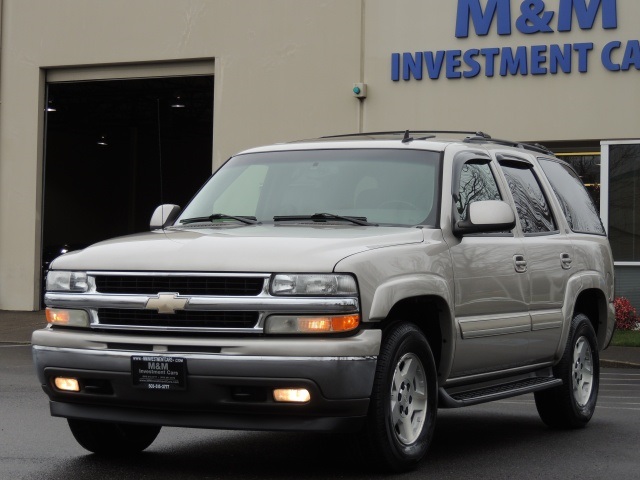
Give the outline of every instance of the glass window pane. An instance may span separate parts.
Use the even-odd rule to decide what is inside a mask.
[[[573,168],[591,197],[598,213],[600,210],[600,165],[601,159],[600,155],[566,155],[560,158],[570,164]]]
[[[366,217],[372,223],[403,225],[423,224],[436,226],[438,214],[440,154],[436,152],[413,150],[404,151],[379,149],[365,150],[352,150],[285,151],[244,154],[234,157],[219,170],[201,190],[181,215],[180,220],[220,213],[254,216],[263,223],[273,221],[274,216],[303,216],[318,213],[328,213],[346,216]]]
[[[548,203],[532,170],[528,168],[520,168],[504,165],[502,165],[503,170],[515,202],[522,229],[525,234],[538,233],[545,233],[555,231],[556,227]]]
[[[460,177],[460,197],[457,203],[457,208],[461,220],[465,220],[467,217],[469,205],[475,201],[494,200],[502,200],[496,183],[490,168],[488,164],[479,164],[467,163],[463,168]]]
[[[609,237],[615,261],[640,261],[640,144],[636,145],[611,145],[609,151],[610,164],[609,225]]]
[[[540,158],[540,163],[557,197],[571,229],[576,232],[597,234],[604,235],[605,232],[595,207],[583,184],[581,179],[566,165],[549,159]]]

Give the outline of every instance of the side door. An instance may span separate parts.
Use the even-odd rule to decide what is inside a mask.
[[[568,236],[559,226],[548,198],[541,185],[540,176],[532,162],[524,158],[497,154],[498,159],[512,195],[523,236],[524,252],[524,265],[529,276],[530,294],[529,312],[531,317],[531,331],[529,347],[529,360],[533,363],[544,362],[552,360],[557,349],[563,326],[562,306],[564,302],[567,282],[572,269],[573,255],[573,247]]]
[[[472,375],[518,367],[526,364],[528,360],[528,346],[531,324],[528,308],[530,293],[529,278],[521,263],[525,254],[524,246],[518,229],[498,233],[465,235],[448,240],[454,271],[455,309],[456,325],[458,331],[452,377]],[[474,159],[454,158],[452,178],[454,192],[453,221],[464,220],[472,202],[485,200],[509,200],[505,185],[497,179],[498,165],[487,156],[477,155]]]

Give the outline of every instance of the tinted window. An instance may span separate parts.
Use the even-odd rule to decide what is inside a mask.
[[[555,231],[556,227],[548,203],[536,178],[532,170],[528,168],[523,168],[507,165],[502,165],[503,170],[513,197],[524,234],[545,233]]]
[[[463,168],[460,177],[460,197],[457,203],[457,207],[461,220],[465,220],[467,217],[469,205],[475,201],[494,200],[502,200],[495,180],[488,164],[480,164],[466,163]]]
[[[605,232],[595,207],[581,180],[572,169],[565,165],[551,160],[543,159],[539,159],[542,167],[558,199],[562,209],[571,229],[576,232],[597,234],[604,235]]]

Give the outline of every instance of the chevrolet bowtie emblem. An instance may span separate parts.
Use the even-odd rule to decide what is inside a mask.
[[[157,297],[149,299],[146,304],[145,309],[156,310],[161,314],[175,314],[176,310],[184,310],[184,308],[188,302],[189,298],[179,298],[177,293],[159,293]]]

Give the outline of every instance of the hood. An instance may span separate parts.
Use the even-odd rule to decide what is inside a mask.
[[[332,271],[336,263],[348,256],[372,249],[421,242],[425,239],[421,228],[337,225],[309,226],[254,225],[250,226],[201,227],[160,230],[116,238],[98,243],[83,250],[67,253],[52,262],[51,269],[61,270],[156,271],[259,272],[319,272]]]

